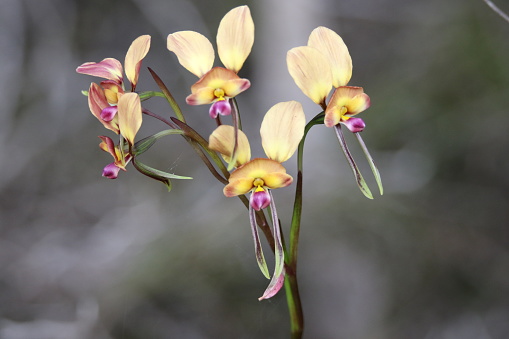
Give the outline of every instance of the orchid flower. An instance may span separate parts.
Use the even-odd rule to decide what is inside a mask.
[[[256,224],[256,212],[270,206],[272,217],[275,246],[275,267],[271,282],[260,299],[267,299],[275,295],[284,284],[284,256],[279,221],[273,197],[271,190],[288,186],[292,183],[293,179],[286,171],[285,167],[281,163],[289,159],[295,152],[304,133],[305,117],[301,104],[295,101],[277,103],[267,112],[263,120],[260,131],[262,140],[262,146],[268,158],[256,158],[250,161],[251,155],[250,146],[247,138],[243,132],[239,130],[238,154],[236,160],[236,168],[231,174],[223,191],[225,196],[230,197],[251,193],[249,204],[249,216],[255,247],[256,258],[261,271],[268,278],[270,278],[262,250]],[[233,152],[234,127],[226,125],[220,125],[211,135],[209,139],[209,148],[220,153],[229,161]]]
[[[117,113],[118,109],[117,105],[120,97],[125,93],[125,87],[123,75],[123,71],[125,68],[125,74],[131,85],[131,92],[135,91],[143,58],[147,55],[150,47],[151,37],[148,35],[143,35],[133,41],[126,54],[123,70],[122,64],[117,59],[111,58],[104,59],[100,62],[88,62],[83,64],[76,69],[77,73],[90,75],[106,79],[99,84],[102,86],[92,83],[89,90],[89,104],[92,114],[107,128],[119,134]]]
[[[230,99],[250,88],[250,80],[241,78],[237,75],[251,51],[254,40],[254,25],[249,8],[245,6],[240,6],[229,11],[220,22],[216,39],[219,57],[225,67],[212,67],[214,63],[214,50],[210,41],[202,34],[192,31],[181,31],[168,35],[167,42],[167,48],[176,54],[179,62],[182,66],[200,78],[191,88],[191,94],[186,98],[186,102],[191,105],[197,105],[212,104],[209,110],[209,115],[214,119],[219,115],[231,115]]]
[[[349,130],[355,134],[367,158],[378,185],[381,194],[383,194],[383,189],[379,172],[359,133],[364,130],[365,124],[363,120],[354,116],[370,107],[370,97],[364,93],[363,87],[347,86],[352,74],[352,60],[347,47],[342,38],[335,32],[325,27],[318,27],[312,31],[309,37],[307,46],[302,46],[291,49],[287,55],[287,63],[289,72],[297,85],[307,97],[324,109],[324,122],[325,126],[334,128],[341,146],[356,178],[360,189],[369,199],[373,197],[348,149],[341,128],[341,124],[346,126]],[[327,98],[332,88],[335,88],[330,100],[326,103]]]
[[[132,157],[130,151],[134,143],[135,137],[142,123],[142,117],[141,102],[137,93],[127,93],[120,97],[118,104],[118,129],[123,138],[121,138],[120,145],[116,146],[110,137],[100,136],[102,141],[99,146],[103,150],[111,154],[114,159],[114,162],[106,166],[103,170],[103,176],[107,178],[113,179],[117,178],[120,169],[126,171],[125,166],[131,161]],[[123,147],[124,140],[127,140],[128,144],[127,147]]]

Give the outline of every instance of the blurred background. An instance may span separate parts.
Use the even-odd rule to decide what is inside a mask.
[[[197,30],[214,41],[220,19],[232,7],[249,4],[256,26],[255,48],[239,75],[250,79],[253,87],[237,99],[255,156],[263,156],[258,131],[263,115],[274,103],[290,100],[303,102],[308,120],[320,111],[299,91],[286,70],[286,51],[306,43],[311,30],[323,24],[339,33],[348,45],[355,66],[350,84],[364,87],[373,105],[361,116],[368,125],[362,135],[380,169],[386,192],[381,198],[356,138],[346,138],[376,198],[366,200],[357,188],[332,130],[319,126],[310,131],[305,153],[304,208],[298,271],[306,321],[305,338],[342,339],[509,339],[509,26],[482,1],[326,0],[259,0],[255,1],[161,0],[0,0],[0,141],[0,339],[289,338],[289,323],[284,293],[261,303],[257,299],[268,284],[256,265],[247,212],[238,199],[224,198],[222,189],[184,141],[177,136],[164,138],[142,157],[146,164],[170,172],[195,178],[191,181],[176,181],[170,194],[161,183],[146,179],[131,166],[115,180],[102,179],[101,170],[112,158],[98,148],[98,135],[111,135],[89,112],[86,99],[80,92],[97,79],[74,73],[77,65],[111,56],[122,61],[131,42],[143,33],[152,35],[152,49],[143,63],[138,90],[158,90],[145,67],[151,66],[165,82],[184,109],[190,125],[206,136],[215,127],[204,106],[188,107],[184,99],[196,78],[177,63],[176,57],[166,49],[166,35],[179,30]],[[285,232],[290,222],[293,187],[274,192]],[[171,112],[164,100],[156,97],[145,104],[151,110],[167,117]],[[165,127],[146,118],[138,136],[147,136]],[[288,161],[290,173],[295,176],[295,159]],[[498,5],[509,13],[509,3],[501,0]]]

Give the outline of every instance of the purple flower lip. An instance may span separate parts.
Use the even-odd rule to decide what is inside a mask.
[[[215,119],[218,115],[219,114],[224,116],[232,114],[231,113],[231,106],[228,99],[224,100],[219,100],[213,103],[210,108],[209,110],[209,114],[211,118]]]
[[[253,208],[254,209],[258,211],[264,208],[268,207],[271,201],[270,194],[265,190],[259,190],[261,191],[256,191],[252,193],[250,201],[250,203]]]

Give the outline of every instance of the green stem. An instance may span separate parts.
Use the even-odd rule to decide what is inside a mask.
[[[310,129],[315,125],[323,123],[323,112],[321,112],[306,125],[303,137],[299,144],[297,152],[297,163],[298,169],[295,198],[290,233],[290,248],[285,257],[285,264],[286,276],[284,285],[286,294],[291,326],[292,339],[301,339],[304,327],[304,320],[297,279],[297,264],[298,244],[299,240],[302,211],[303,173],[303,153],[306,136]]]

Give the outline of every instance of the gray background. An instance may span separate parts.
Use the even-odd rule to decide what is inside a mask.
[[[297,89],[286,69],[286,50],[306,43],[310,30],[323,24],[343,36],[355,63],[351,84],[365,87],[373,106],[361,115],[368,127],[362,134],[380,168],[386,189],[385,196],[369,201],[358,190],[332,130],[319,126],[311,131],[305,154],[304,210],[299,261],[299,276],[308,338],[355,339],[500,339],[509,337],[509,132],[509,25],[480,1],[326,0],[249,0],[256,27],[255,47],[240,75],[253,81],[251,89],[237,98],[255,157],[262,156],[258,131],[264,113],[277,101],[298,100],[304,104],[308,121],[320,110]],[[137,173],[131,166],[114,181],[101,178],[101,169],[112,159],[98,148],[98,135],[112,135],[89,113],[85,97],[80,94],[95,78],[74,73],[77,65],[111,56],[122,61],[132,40],[143,33],[152,35],[152,49],[143,64],[138,90],[157,90],[145,66],[150,66],[160,75],[185,110],[189,123],[206,136],[215,126],[206,113],[208,107],[189,107],[183,102],[195,77],[178,65],[175,56],[166,50],[166,36],[177,30],[192,29],[214,40],[219,21],[229,9],[245,3],[235,1],[133,0],[0,0],[0,284],[0,339],[288,338],[288,317],[283,293],[264,303],[256,301],[268,283],[256,266],[246,210],[237,199],[224,198],[221,187],[180,137],[167,137],[142,157],[148,165],[195,178],[191,181],[175,181],[173,192]],[[289,229],[293,187],[274,192],[285,232]],[[373,191],[376,187],[354,138],[347,139]],[[171,111],[162,99],[152,99],[146,107],[165,116]],[[138,136],[149,135],[165,127],[146,118]],[[289,172],[295,176],[295,158],[288,161]],[[499,1],[501,7],[509,12],[508,2]]]

